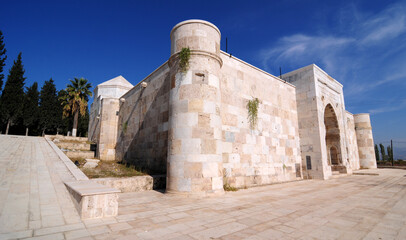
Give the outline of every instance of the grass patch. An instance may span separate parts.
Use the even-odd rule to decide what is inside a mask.
[[[75,163],[76,161],[78,162],[78,166],[87,177],[92,178],[122,177],[129,177],[146,175],[145,173],[138,171],[132,166],[127,166],[124,164],[115,162],[105,161],[100,161],[97,167],[92,169],[87,168],[83,168],[83,167],[86,162],[86,160],[82,158],[74,158],[70,159]]]

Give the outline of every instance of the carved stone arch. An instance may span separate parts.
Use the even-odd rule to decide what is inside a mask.
[[[340,143],[340,131],[339,122],[337,118],[336,112],[332,104],[327,104],[324,110],[324,116],[325,134],[326,132],[325,139],[327,156],[329,164],[334,165],[341,165],[342,163]]]
[[[339,165],[340,161],[339,163],[338,152],[338,151],[336,146],[331,146],[330,149],[330,164],[333,165]]]

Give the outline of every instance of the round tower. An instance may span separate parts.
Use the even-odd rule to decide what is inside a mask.
[[[220,194],[224,192],[223,188],[222,159],[222,126],[220,112],[221,97],[219,75],[222,62],[220,55],[220,41],[221,35],[219,29],[214,25],[206,21],[198,20],[188,20],[178,24],[171,30],[171,56],[169,60],[170,72],[169,133],[167,167],[167,184],[166,191],[170,193],[180,193],[194,195]],[[187,68],[182,70],[179,66],[180,58],[179,54],[185,47],[190,49],[190,57]]]
[[[359,154],[360,166],[362,168],[377,168],[374,145],[371,122],[370,121],[370,115],[367,113],[363,113],[354,115],[355,129],[357,140],[358,150]]]

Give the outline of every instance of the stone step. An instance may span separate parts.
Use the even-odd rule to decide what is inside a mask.
[[[58,147],[62,149],[77,150],[82,150],[89,151],[91,148],[90,144],[86,143],[87,142],[82,143],[78,143],[66,142],[60,141],[62,142],[57,142],[55,143]]]
[[[92,151],[64,151],[65,155],[69,158],[71,159],[74,158],[83,158],[85,159],[90,158],[94,158],[94,152]]]
[[[56,135],[45,135],[46,138],[53,140],[57,139],[61,141],[79,141],[84,142],[88,141],[88,138],[86,137],[74,137],[70,136]]]
[[[341,173],[338,171],[332,171],[332,177],[331,175],[329,179],[335,179],[347,176],[349,175],[345,173]]]

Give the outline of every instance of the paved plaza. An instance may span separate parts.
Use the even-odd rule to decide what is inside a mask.
[[[406,170],[383,169],[359,171],[370,174],[376,172],[380,175],[352,175],[329,180],[308,180],[246,189],[235,192],[227,192],[224,196],[198,199],[165,194],[155,191],[132,193],[123,193],[119,195],[119,213],[117,217],[82,221],[79,216],[62,181],[72,181],[74,178],[44,138],[8,136],[0,135],[0,239],[187,239],[406,239]]]

